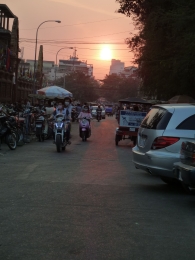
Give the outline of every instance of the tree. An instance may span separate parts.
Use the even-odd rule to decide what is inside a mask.
[[[133,18],[135,25],[139,30],[138,34],[125,40],[135,55],[135,62],[139,67],[139,74],[142,79],[142,89],[143,93],[149,96],[155,96],[158,98],[168,99],[177,94],[186,94],[195,97],[195,75],[194,71],[195,61],[195,50],[194,46],[195,38],[195,0],[190,0],[187,2],[183,0],[116,0],[120,5],[119,12]]]
[[[96,100],[98,97],[97,93],[97,89],[99,85],[97,81],[89,76],[86,76],[84,73],[77,71],[65,76],[65,88],[72,93],[75,99],[81,101],[81,102],[92,101]],[[63,87],[64,83],[64,78],[62,78],[57,81],[57,85]]]
[[[106,75],[105,79],[101,81],[104,83],[102,84],[101,89],[103,93],[103,96],[108,100],[115,102],[117,102],[119,99],[127,97],[135,97],[138,95],[138,91],[140,83],[140,81],[136,78],[134,78],[130,76],[126,78],[124,75],[110,74],[112,75]]]

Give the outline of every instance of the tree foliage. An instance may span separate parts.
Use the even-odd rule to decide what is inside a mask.
[[[137,78],[131,77],[126,78],[124,75],[110,74],[112,75],[106,75],[105,79],[101,81],[103,82],[103,83],[101,87],[102,93],[103,96],[108,100],[116,102],[120,99],[132,96],[130,97],[135,97],[138,95],[138,91],[140,83],[140,82]]]
[[[90,77],[85,75],[84,73],[77,71],[75,72],[65,76],[65,81],[64,81],[64,77],[59,79],[56,83],[59,86],[64,87],[64,83],[65,83],[65,88],[72,93],[75,99],[81,101],[81,102],[92,101],[96,100],[98,97],[97,90],[99,86],[98,82],[94,79]]]
[[[184,1],[186,0],[116,0],[120,5],[118,12],[133,18],[136,28],[139,28],[138,33],[131,38],[125,39],[130,49],[135,53],[135,62],[139,67],[139,72],[142,79],[142,91],[149,96],[155,96],[158,98],[168,99],[175,95],[182,94],[190,95],[195,98],[195,72],[194,74],[195,63],[195,0]]]

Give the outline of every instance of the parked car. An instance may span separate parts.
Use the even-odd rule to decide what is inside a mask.
[[[97,114],[96,109],[99,107],[97,106],[92,106],[92,108],[91,112],[92,116],[96,118]],[[105,119],[105,113],[106,115],[105,110],[105,109],[102,105],[101,107],[102,111],[102,119]]]
[[[173,169],[174,163],[180,161],[180,150],[182,142],[189,141],[193,141],[195,137],[195,105],[191,104],[165,104],[163,105],[157,105],[153,106],[142,122],[138,132],[137,145],[133,149],[133,161],[136,168],[145,170],[152,175],[159,176],[164,182],[168,183],[172,183],[176,181],[176,178]]]
[[[174,170],[175,176],[180,182],[181,180],[182,185],[184,188],[188,193],[192,193],[192,191],[195,191],[195,140],[192,142],[183,142],[181,146],[180,157],[180,162],[178,162],[174,163]]]

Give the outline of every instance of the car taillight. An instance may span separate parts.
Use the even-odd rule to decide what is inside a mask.
[[[163,137],[157,137],[154,141],[151,148],[152,150],[161,149],[166,147],[172,145],[180,140],[180,138],[176,137],[165,137],[161,136]]]

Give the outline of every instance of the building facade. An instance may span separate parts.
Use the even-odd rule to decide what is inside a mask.
[[[133,77],[137,78],[137,74],[138,68],[134,66],[127,66],[129,67],[125,67],[123,71],[120,73],[123,75],[127,78],[128,77]]]
[[[17,68],[18,60],[18,49],[19,51],[17,39],[18,37],[18,27],[13,33],[14,26],[18,24],[18,20],[17,18],[5,4],[0,4],[0,102],[11,102],[14,97],[15,93],[15,80]],[[12,32],[9,27],[10,19],[13,19],[15,22],[12,27]]]
[[[47,74],[48,81],[52,81],[54,82],[58,79],[64,77],[65,75],[73,73],[78,71],[81,72],[82,72],[87,76],[93,77],[93,64],[88,64],[87,61],[80,61],[79,59],[76,55],[75,50],[73,56],[69,56],[71,57],[67,60],[59,60],[59,66],[56,66],[52,68],[49,74]]]
[[[14,15],[8,7],[8,6],[4,4],[0,4],[0,103],[8,103],[19,102],[22,100],[26,100],[29,98],[28,95],[33,93],[33,79],[31,74],[30,76],[30,64],[22,60],[17,56],[20,51],[19,44],[19,22],[18,17]],[[35,82],[35,90],[40,88],[39,82]],[[10,18],[13,21],[12,30],[9,29],[10,25]]]
[[[110,72],[109,70],[109,75],[115,74],[119,74],[118,75],[122,73],[124,70],[124,66],[125,66],[124,62],[119,61],[121,60],[112,59],[111,61]]]

